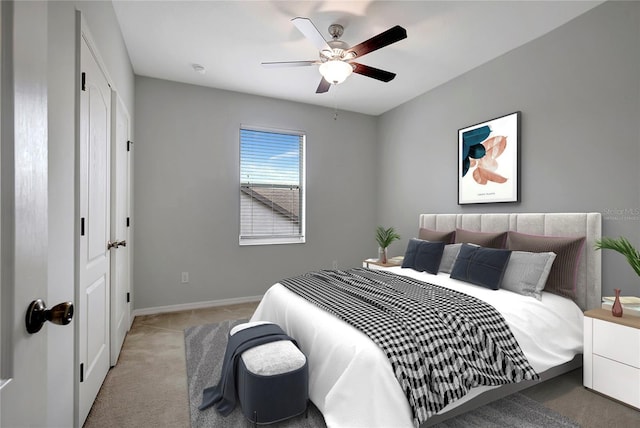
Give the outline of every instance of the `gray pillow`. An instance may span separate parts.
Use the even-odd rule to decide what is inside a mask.
[[[553,252],[536,253],[520,251],[512,251],[502,282],[501,288],[526,296],[531,296],[541,301],[541,293],[544,288],[556,256]]]
[[[576,286],[579,261],[585,241],[585,237],[564,237],[541,235],[533,235],[510,231],[509,233],[507,249],[532,252],[555,252],[556,258],[554,261],[544,290],[553,293],[576,300],[575,290]]]
[[[439,269],[440,272],[451,273],[452,268],[460,250],[462,243],[452,244],[445,245],[444,250],[440,264]]]

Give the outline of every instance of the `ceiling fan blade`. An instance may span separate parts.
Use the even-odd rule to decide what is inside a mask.
[[[261,62],[262,66],[269,68],[289,67],[293,67],[310,66],[318,63],[318,61],[296,61],[274,62]]]
[[[385,82],[388,82],[394,79],[397,74],[376,68],[361,64],[360,63],[350,62],[351,65],[354,66],[354,73],[356,73],[372,78]]]
[[[327,50],[331,51],[331,49],[327,43],[325,39],[315,26],[310,19],[301,17],[297,17],[290,20],[306,38],[311,41],[318,50]]]
[[[328,92],[328,91],[331,86],[331,84],[323,77],[316,91],[316,93],[324,93]]]
[[[407,31],[402,27],[397,25],[359,44],[349,49],[347,52],[354,52],[357,57],[361,57],[371,52],[386,46],[404,39],[407,37]]]

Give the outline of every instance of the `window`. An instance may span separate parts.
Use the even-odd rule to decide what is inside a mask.
[[[240,132],[240,232],[239,241],[240,245],[255,245],[297,243],[305,243],[305,184],[304,161],[305,135],[300,132],[241,127]]]

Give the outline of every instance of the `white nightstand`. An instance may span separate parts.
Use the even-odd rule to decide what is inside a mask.
[[[614,317],[609,309],[593,309],[584,313],[584,345],[583,378],[584,386],[640,409],[640,317],[625,315],[621,317]]]

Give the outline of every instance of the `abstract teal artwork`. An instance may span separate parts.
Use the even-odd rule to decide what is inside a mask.
[[[464,204],[507,202],[519,202],[519,139],[520,111],[509,114],[458,130],[458,204]]]

